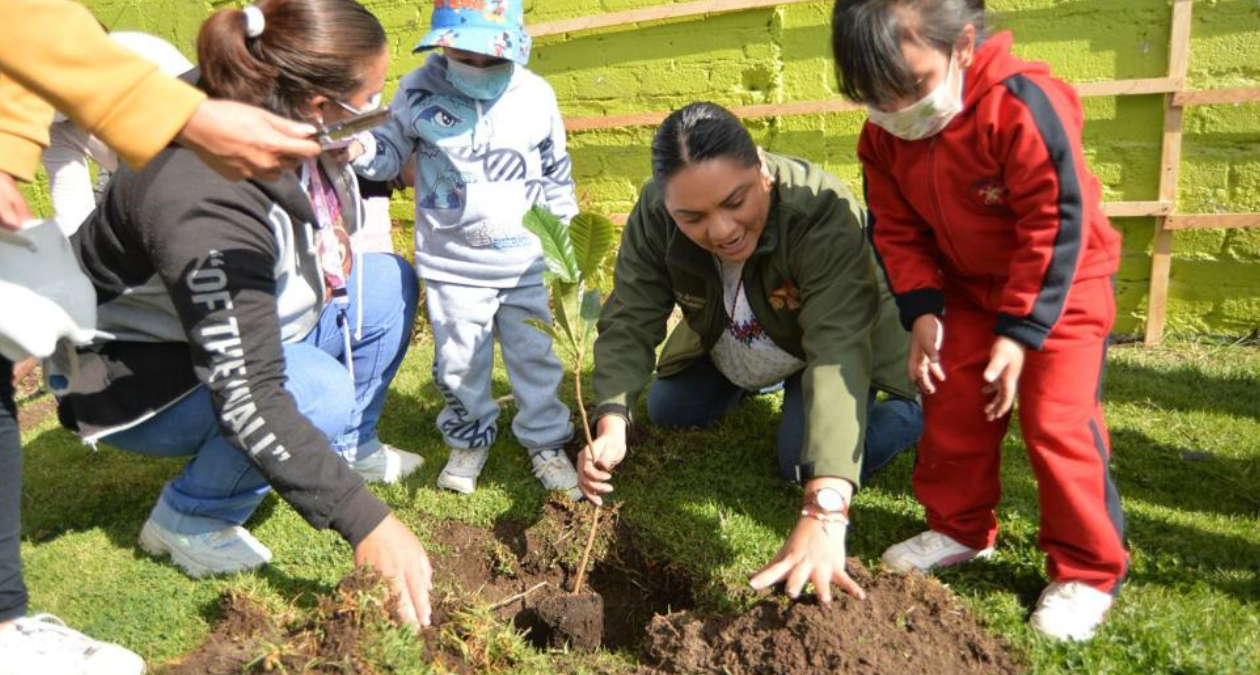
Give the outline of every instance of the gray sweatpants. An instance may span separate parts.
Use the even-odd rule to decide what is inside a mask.
[[[540,285],[502,289],[426,281],[426,305],[435,343],[433,378],[447,405],[438,416],[437,425],[448,447],[467,449],[489,448],[496,441],[499,409],[491,393],[495,335],[497,335],[518,410],[511,427],[519,442],[532,452],[554,448],[567,442],[573,433],[569,410],[556,395],[565,371],[552,350],[551,338],[525,323],[526,317],[551,322],[546,286]]]

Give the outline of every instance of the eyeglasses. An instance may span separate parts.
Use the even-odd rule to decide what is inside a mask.
[[[366,114],[374,111],[380,108],[382,101],[382,93],[378,92],[369,99],[365,107],[360,109],[340,100],[333,99],[336,104],[352,114],[357,116]]]

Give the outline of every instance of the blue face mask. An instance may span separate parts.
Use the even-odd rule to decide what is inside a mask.
[[[498,98],[507,89],[514,71],[514,63],[508,62],[482,68],[463,63],[448,57],[446,78],[451,85],[468,97],[479,100],[492,100]]]

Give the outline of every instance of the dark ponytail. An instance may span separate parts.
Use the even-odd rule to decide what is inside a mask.
[[[235,9],[220,10],[207,19],[200,29],[197,45],[202,87],[212,96],[258,105],[285,116],[296,117],[299,107],[312,96],[319,94],[340,99],[347,97],[363,85],[362,76],[365,69],[387,45],[386,35],[378,20],[355,0],[259,0],[253,4],[261,13],[265,22],[262,33],[255,37],[247,37],[245,11]]]
[[[652,169],[653,179],[658,188],[663,190],[667,181],[686,166],[721,157],[729,157],[747,168],[760,164],[757,147],[739,119],[727,109],[710,102],[693,103],[673,112],[660,124],[652,143]]]
[[[975,26],[977,45],[984,39],[985,0],[837,0],[832,13],[832,45],[839,91],[850,100],[870,105],[917,98],[917,84],[904,59],[901,42],[908,40],[950,54],[967,24]]]

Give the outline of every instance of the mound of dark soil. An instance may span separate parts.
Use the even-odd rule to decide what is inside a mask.
[[[167,675],[240,675],[244,673],[292,672],[310,674],[374,673],[374,668],[361,656],[360,647],[368,628],[396,618],[396,601],[388,591],[377,572],[360,567],[341,580],[332,594],[320,598],[317,610],[305,621],[283,628],[293,617],[273,617],[256,600],[230,590],[222,598],[222,617],[212,633],[197,649],[164,671]]]
[[[1003,640],[984,631],[946,588],[936,581],[919,575],[903,576],[885,573],[873,578],[856,559],[849,560],[850,572],[868,593],[864,602],[842,595],[828,607],[816,603],[763,600],[741,615],[701,618],[687,612],[655,617],[647,628],[646,661],[659,672],[684,674],[783,675],[834,673],[858,675],[929,673],[933,675],[1010,674],[1026,670],[1019,655]]]

